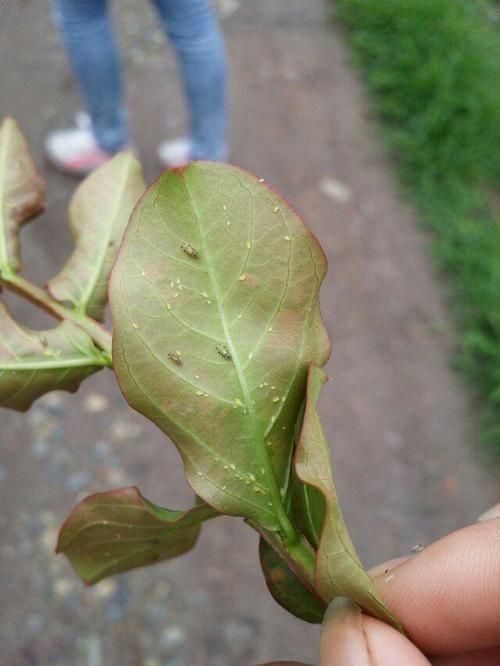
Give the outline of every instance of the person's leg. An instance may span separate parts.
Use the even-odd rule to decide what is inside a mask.
[[[176,52],[179,61],[184,88],[188,103],[190,115],[190,159],[224,160],[227,155],[227,73],[225,45],[215,12],[209,0],[154,0],[168,36]]]
[[[108,11],[108,0],[52,0],[55,20],[60,30],[63,42],[83,99],[91,120],[93,133],[100,147],[108,153],[117,152],[128,143],[127,113],[124,104],[124,96],[121,65]]]

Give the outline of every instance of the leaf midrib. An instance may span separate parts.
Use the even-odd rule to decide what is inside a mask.
[[[83,359],[80,358],[74,359],[62,359],[58,361],[39,361],[16,363],[9,365],[0,363],[0,372],[7,371],[44,370],[79,367],[104,365],[104,361],[103,361],[97,357],[93,358]]]
[[[205,259],[209,256],[205,249],[204,238],[200,221],[200,215],[194,198],[190,190],[186,177],[182,174],[183,180],[196,221],[200,240],[202,256],[209,280],[213,290],[216,303],[226,340],[243,394],[245,405],[247,410],[255,440],[259,447],[261,456],[266,470],[266,475],[269,480],[270,494],[278,519],[285,514],[278,485],[272,465],[265,447],[264,435],[259,430],[248,385],[240,363],[223,307],[223,298],[212,270],[211,263]]]

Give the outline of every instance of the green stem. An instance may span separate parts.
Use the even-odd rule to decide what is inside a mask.
[[[22,277],[10,271],[4,269],[0,275],[0,279],[9,289],[25,298],[45,311],[56,318],[62,320],[69,320],[76,324],[90,336],[98,347],[102,349],[106,356],[106,365],[112,366],[112,334],[90,317],[80,312],[69,309],[54,299],[44,290]]]
[[[293,572],[306,588],[310,590],[327,605],[330,600],[325,598],[319,594],[315,586],[315,562],[316,556],[314,551],[304,537],[294,531],[297,539],[292,543],[282,540],[278,533],[269,531],[262,528],[253,521],[246,521],[250,526],[254,528],[273,549],[288,565]]]

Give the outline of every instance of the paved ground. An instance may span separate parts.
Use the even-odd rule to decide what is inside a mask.
[[[338,489],[353,536],[367,564],[400,554],[468,522],[497,500],[498,479],[477,457],[473,409],[459,378],[448,368],[451,339],[440,286],[432,276],[425,235],[418,231],[411,211],[399,201],[384,152],[366,110],[359,83],[349,67],[343,42],[328,24],[321,0],[220,0],[232,61],[233,161],[261,175],[291,199],[321,241],[332,265],[322,294],[324,314],[335,348],[329,370],[335,380],[325,391],[322,409],[332,448]],[[256,536],[236,519],[224,519],[207,526],[194,553],[176,561],[116,578],[87,591],[76,581],[66,562],[52,555],[56,529],[76,500],[92,491],[136,483],[151,500],[176,507],[189,498],[175,450],[155,428],[126,408],[109,372],[88,381],[77,396],[54,394],[39,402],[27,416],[1,412],[0,496],[2,601],[0,614],[2,663],[20,666],[242,666],[284,657],[316,661],[318,630],[290,617],[269,598],[257,565]],[[59,266],[70,249],[63,213],[74,183],[44,167],[41,148],[45,131],[67,121],[78,104],[43,0],[0,1],[0,114],[14,114],[28,134],[49,184],[50,203],[46,216],[27,229],[23,237],[27,274],[44,281]],[[165,52],[147,4],[121,0],[118,16],[127,59],[136,144],[141,148],[150,180],[158,171],[153,148],[162,131],[165,108],[171,135],[183,125],[173,58]],[[43,320],[22,304],[15,304],[23,321],[39,325]]]

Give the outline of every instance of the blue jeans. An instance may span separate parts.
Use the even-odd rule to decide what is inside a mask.
[[[176,52],[190,114],[191,159],[224,160],[227,152],[226,134],[227,128],[226,55],[224,42],[216,16],[209,0],[153,0],[167,35]],[[116,152],[129,143],[127,112],[124,102],[124,89],[121,63],[108,9],[109,0],[52,0],[55,18],[85,105],[90,116],[95,137],[101,148],[108,152]]]

